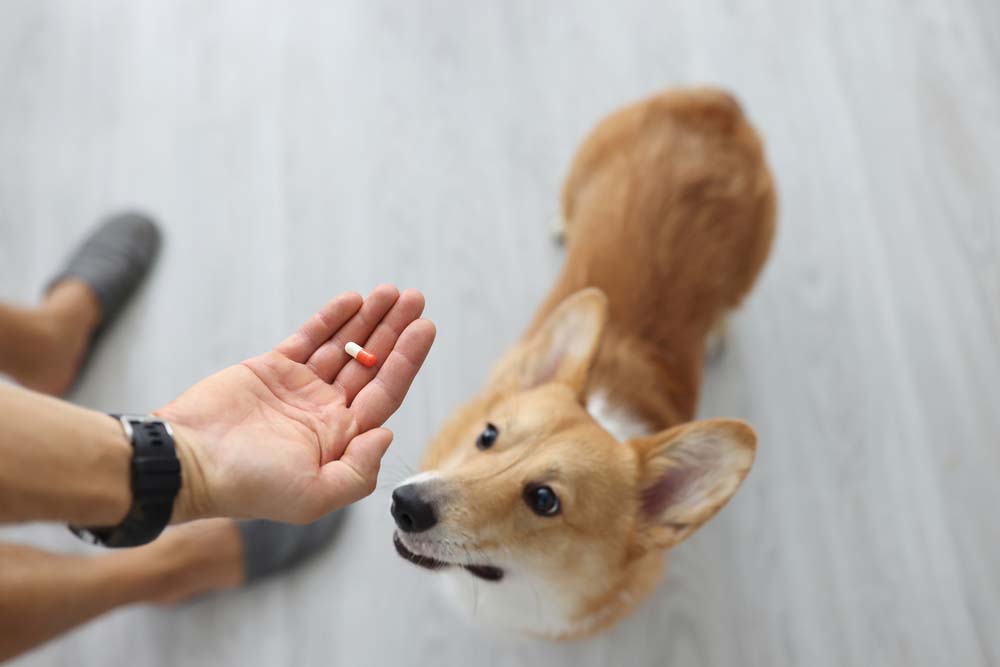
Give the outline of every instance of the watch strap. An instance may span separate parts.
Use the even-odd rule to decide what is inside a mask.
[[[133,457],[131,469],[132,502],[129,512],[121,523],[114,527],[86,529],[98,543],[114,548],[138,546],[153,541],[170,522],[175,500],[182,484],[181,467],[176,452],[172,431],[167,423],[154,417],[127,415],[111,415],[120,421],[133,447]],[[80,531],[73,529],[79,535]]]

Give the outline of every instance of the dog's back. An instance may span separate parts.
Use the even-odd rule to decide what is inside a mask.
[[[562,273],[536,316],[534,328],[568,295],[586,286],[598,287],[609,297],[609,325],[590,377],[590,391],[612,397],[654,430],[692,419],[696,407],[706,336],[712,327],[748,293],[767,256],[773,235],[776,201],[772,179],[765,161],[760,140],[731,95],[712,88],[673,90],[632,105],[606,118],[590,135],[577,154],[564,187],[562,200],[568,251]]]

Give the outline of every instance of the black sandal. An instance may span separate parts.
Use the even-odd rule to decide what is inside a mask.
[[[341,509],[307,525],[295,525],[263,520],[241,521],[238,526],[244,544],[245,582],[248,584],[279,572],[290,570],[319,552],[332,541],[341,526],[346,509]]]
[[[154,221],[143,215],[131,212],[111,216],[80,244],[67,260],[62,270],[47,284],[46,293],[65,280],[76,279],[86,283],[93,291],[101,307],[101,320],[88,345],[87,352],[77,374],[79,378],[98,339],[113,323],[152,267],[161,246],[161,234]]]

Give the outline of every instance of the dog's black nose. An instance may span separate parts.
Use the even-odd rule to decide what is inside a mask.
[[[419,484],[408,484],[394,490],[392,496],[393,500],[391,508],[391,513],[399,529],[408,533],[423,532],[433,527],[437,522],[433,505],[425,500],[420,493]]]

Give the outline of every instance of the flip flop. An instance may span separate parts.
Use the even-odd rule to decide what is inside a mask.
[[[110,216],[79,245],[66,261],[62,269],[49,281],[45,291],[49,292],[59,283],[69,279],[77,279],[87,284],[93,291],[101,307],[101,320],[88,345],[86,354],[77,374],[78,379],[89,359],[96,342],[113,323],[152,267],[161,245],[161,234],[153,220],[139,213],[129,212]]]
[[[295,525],[263,520],[241,521],[238,526],[244,544],[245,584],[257,581],[276,573],[290,570],[317,554],[332,541],[342,524],[346,509],[340,509],[308,525]]]

